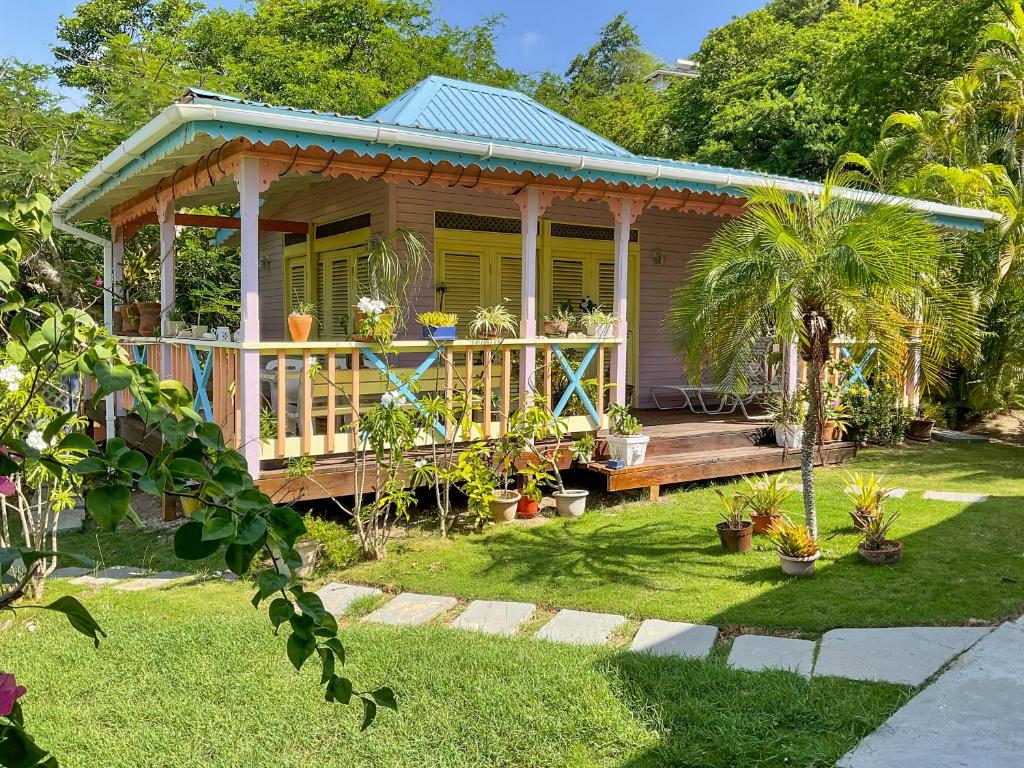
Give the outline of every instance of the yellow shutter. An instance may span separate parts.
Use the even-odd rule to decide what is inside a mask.
[[[305,256],[292,258],[288,263],[286,275],[287,279],[285,303],[286,303],[286,314],[292,310],[297,304],[306,302],[306,269]]]
[[[520,256],[500,256],[500,265],[498,294],[495,303],[504,303],[507,307],[518,320],[520,314],[522,298],[522,261]]]
[[[352,298],[354,304],[359,298],[370,295],[370,281],[368,256],[358,256],[355,261],[355,276],[356,296]]]
[[[584,282],[584,265],[582,259],[552,259],[552,310],[557,309],[566,299],[572,303],[574,311],[578,310],[580,301],[586,292]]]
[[[605,311],[612,312],[614,305],[614,262],[602,260],[597,262],[598,268],[598,283],[595,300],[600,304]]]
[[[350,295],[350,260],[346,258],[339,258],[332,261],[328,285],[330,306],[329,325],[325,326],[325,332],[333,339],[343,339],[347,337],[349,332],[349,314],[352,301]]]
[[[457,313],[459,319],[457,329],[464,334],[468,332],[468,326],[475,315],[477,308],[483,303],[481,287],[481,257],[476,254],[465,254],[446,252],[444,256],[444,270],[443,281],[447,288],[444,297],[444,311]]]

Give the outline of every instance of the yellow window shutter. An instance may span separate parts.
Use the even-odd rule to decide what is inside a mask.
[[[289,263],[288,270],[288,295],[286,298],[286,312],[290,312],[295,305],[299,303],[303,303],[307,301],[306,292],[306,266],[304,257],[294,259]]]
[[[370,288],[369,260],[367,256],[358,256],[355,261],[355,280],[356,294],[353,298],[352,303],[355,303],[360,297],[369,296]]]
[[[351,302],[349,273],[350,267],[350,262],[348,258],[337,258],[330,262],[331,266],[328,284],[330,311],[328,317],[328,325],[324,328],[332,339],[345,339],[349,332],[349,315]]]
[[[601,305],[604,310],[609,312],[613,311],[614,303],[614,262],[602,260],[598,262],[598,287],[596,301]]]
[[[448,253],[444,253],[444,272],[443,281],[447,288],[444,297],[444,311],[457,313],[459,319],[457,327],[460,332],[466,333],[478,307],[483,303],[481,292],[481,260],[479,255],[473,254]]]
[[[584,277],[584,265],[582,259],[552,259],[552,310],[557,309],[566,299],[572,303],[574,311],[578,309],[579,303],[585,294]]]
[[[522,298],[522,257],[500,256],[500,283],[496,303],[504,303],[507,307],[518,320],[520,314]]]

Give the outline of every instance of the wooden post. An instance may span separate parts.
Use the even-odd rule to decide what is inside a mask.
[[[490,438],[491,434],[491,411],[492,371],[492,349],[488,347],[484,349],[483,364],[482,411],[483,438]]]
[[[239,194],[240,207],[241,295],[241,337],[243,344],[257,344],[260,339],[259,297],[259,219],[260,193],[269,186],[269,179],[261,178],[261,163],[258,157],[246,156],[240,159],[235,178]],[[260,411],[259,351],[255,349],[244,349],[241,354],[240,367],[241,453],[245,456],[249,472],[254,479],[259,478],[260,467],[259,417]]]
[[[507,432],[508,422],[510,417],[511,403],[511,348],[507,346],[503,350],[501,394],[501,405],[500,432],[501,436],[505,436]]]
[[[599,345],[597,355],[597,387],[595,408],[599,417],[598,430],[603,428],[605,405],[605,346]]]
[[[624,196],[612,208],[615,220],[614,231],[614,266],[613,311],[617,319],[616,334],[620,341],[613,350],[612,365],[612,380],[614,384],[613,401],[619,405],[626,405],[627,319],[628,267],[630,230],[635,217],[633,211],[633,199]]]
[[[472,399],[473,383],[474,363],[473,359],[474,351],[472,347],[466,347],[465,366],[465,384],[467,392],[467,399],[466,404],[467,416],[466,420],[471,424],[473,423],[473,408]],[[472,439],[472,433],[469,436],[463,435],[461,439]]]
[[[158,206],[160,261],[160,335],[168,338],[168,322],[169,314],[176,300],[175,240],[176,236],[174,200],[168,200]],[[165,345],[161,353],[164,370],[169,370],[171,363],[171,350]],[[221,414],[215,414],[219,419]]]
[[[537,321],[536,311],[537,303],[537,240],[541,207],[540,194],[537,189],[529,188],[515,195],[522,215],[521,303],[520,337],[524,339],[532,339],[536,337]],[[534,344],[525,344],[520,351],[519,383],[520,403],[524,403],[535,387],[536,350]]]

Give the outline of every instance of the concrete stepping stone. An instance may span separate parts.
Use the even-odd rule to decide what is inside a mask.
[[[734,642],[727,662],[733,668],[751,671],[782,670],[794,672],[808,678],[812,670],[815,645],[814,641],[761,635],[741,635]]]
[[[1021,765],[1024,752],[1024,668],[1024,627],[1007,622],[982,639],[959,658],[929,686],[919,693],[838,762],[839,768],[1001,768]]]
[[[386,604],[364,617],[362,621],[393,625],[406,625],[413,626],[423,624],[455,607],[458,603],[455,597],[428,595],[412,593],[401,593]]]
[[[952,502],[967,503],[981,503],[988,500],[988,495],[982,494],[956,492],[936,491],[926,491],[923,495],[924,499],[928,500]]]
[[[852,628],[831,630],[823,636],[814,670],[814,675],[825,675],[857,680],[885,682],[914,686],[920,685],[954,657],[964,651],[989,633],[992,629],[985,627],[899,627],[895,628]]]
[[[889,498],[901,499],[905,497],[910,490],[906,488],[894,488],[889,491]]]
[[[704,658],[710,653],[718,634],[718,627],[652,619],[648,619],[643,622],[631,644],[630,650],[660,656],[672,656],[688,658]]]
[[[532,603],[518,602],[474,600],[467,607],[452,623],[453,628],[482,632],[488,634],[513,636],[533,615],[537,607]]]
[[[326,610],[336,617],[343,615],[357,600],[367,597],[375,597],[383,594],[382,590],[370,587],[340,583],[330,583],[315,592],[320,598]]]
[[[958,443],[987,443],[991,442],[990,438],[983,436],[960,431],[942,428],[933,428],[932,433],[932,438],[939,442]]]
[[[71,566],[58,568],[51,574],[50,578],[66,578],[71,579],[91,573],[92,569],[78,566]]]
[[[171,571],[162,571],[142,578],[125,581],[115,584],[114,589],[121,591],[138,591],[165,586],[170,583],[193,575],[189,572]]]
[[[72,579],[71,583],[97,587],[107,586],[123,581],[140,577],[146,575],[146,569],[127,566],[114,566],[89,574],[80,576]]]
[[[601,645],[607,643],[612,633],[626,622],[625,616],[562,609],[536,633],[536,638],[545,640],[578,645]]]
[[[84,507],[76,507],[61,512],[58,518],[56,529],[57,533],[78,533],[83,530],[85,517],[85,511]]]

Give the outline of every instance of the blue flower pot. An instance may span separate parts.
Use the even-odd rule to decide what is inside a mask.
[[[456,339],[456,326],[435,326],[423,325],[421,327],[422,339],[432,339],[436,341],[452,341]]]

